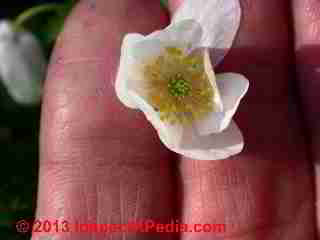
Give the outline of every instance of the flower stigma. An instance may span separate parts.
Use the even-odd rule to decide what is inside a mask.
[[[214,110],[214,106],[213,99],[215,92],[205,71],[203,53],[199,52],[195,53],[187,54],[182,49],[175,47],[167,47],[163,54],[153,59],[148,63],[143,66],[143,71],[146,83],[147,95],[147,100],[160,115],[161,120],[174,124],[189,124],[197,119],[201,119]]]

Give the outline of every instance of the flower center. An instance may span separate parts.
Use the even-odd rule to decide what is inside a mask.
[[[189,55],[185,54],[181,48],[170,47],[166,49],[163,55],[161,55],[144,65],[143,69],[146,82],[147,94],[147,100],[159,113],[162,120],[173,124],[176,123],[185,124],[190,123],[196,119],[202,118],[213,111],[214,106],[213,101],[214,91],[212,86],[205,71],[204,66],[203,53],[196,53]]]
[[[168,90],[171,95],[175,97],[184,97],[189,95],[191,90],[191,87],[189,82],[179,73],[176,74],[169,79],[168,86]]]

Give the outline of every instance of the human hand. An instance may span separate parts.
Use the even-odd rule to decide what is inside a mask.
[[[243,132],[246,143],[244,151],[228,160],[214,161],[196,161],[180,157],[169,151],[161,144],[154,130],[141,113],[125,108],[118,100],[115,94],[114,85],[122,38],[128,32],[139,32],[147,34],[168,24],[169,20],[164,10],[159,7],[158,1],[128,0],[109,1],[97,0],[85,0],[78,5],[67,22],[64,32],[58,39],[46,82],[42,116],[40,147],[40,173],[37,218],[46,220],[60,218],[69,222],[95,223],[108,224],[151,219],[167,223],[173,219],[182,222],[200,224],[211,223],[226,224],[226,232],[221,235],[228,239],[315,239],[315,193],[311,162],[304,136],[303,125],[296,107],[297,95],[290,90],[294,80],[294,58],[290,2],[273,0],[242,1],[243,18],[239,33],[233,48],[219,67],[219,71],[238,72],[250,79],[251,86],[236,115],[236,120]],[[312,29],[318,29],[314,23],[319,4],[312,1],[294,0],[293,4],[298,48],[309,42],[317,43]],[[59,233],[60,239],[90,239],[96,235],[96,239],[123,239],[150,239],[150,233],[114,233],[105,235],[94,233]],[[218,233],[193,233],[175,234],[154,233],[152,239],[213,239]],[[313,117],[318,115],[313,110],[314,102],[307,101],[304,110]],[[300,64],[297,70],[310,58],[308,51],[298,55]],[[316,88],[301,88],[304,97],[315,96]],[[170,6],[173,12],[179,1],[172,1]],[[317,76],[305,76],[308,82]],[[300,8],[303,1],[309,7]],[[313,21],[307,29],[308,21]]]

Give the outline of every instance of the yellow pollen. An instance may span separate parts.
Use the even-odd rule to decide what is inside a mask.
[[[147,96],[147,100],[159,113],[162,120],[172,123],[188,124],[197,119],[203,118],[209,113],[213,111],[214,106],[213,101],[214,91],[206,73],[204,68],[203,57],[201,53],[188,55],[184,53],[182,49],[170,47],[161,55],[144,65],[143,69],[146,81],[148,91]]]

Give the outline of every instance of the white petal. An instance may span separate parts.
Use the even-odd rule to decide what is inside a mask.
[[[41,77],[38,78],[37,85],[40,94],[42,95],[42,89],[44,80],[46,75],[47,67],[47,63],[42,46],[40,44],[38,41],[31,33],[27,32],[24,32],[19,34],[19,39],[18,37],[19,44],[21,47],[23,55],[30,60],[30,64],[32,67],[34,72],[37,72],[34,74]]]
[[[248,90],[249,86],[249,82],[243,75],[234,73],[227,73],[223,74],[217,74],[217,83],[221,96],[223,104],[224,111],[220,113],[213,112],[206,118],[194,123],[200,135],[207,135],[213,133],[217,133],[223,131],[229,124],[237,109],[239,105],[241,100],[244,96]]]
[[[142,63],[151,58],[159,56],[164,51],[166,47],[184,47],[188,45],[192,45],[196,44],[201,38],[201,29],[200,25],[196,22],[192,20],[187,20],[174,24],[169,25],[165,30],[157,31],[145,37],[143,41],[140,41],[135,44],[134,45],[131,50],[130,55],[135,61],[140,61],[137,63]]]
[[[137,107],[138,108],[144,113],[146,117],[157,131],[160,139],[163,143],[166,146],[170,149],[174,148],[179,146],[182,139],[183,127],[180,125],[174,125],[161,121],[158,112],[155,111],[152,106],[147,103],[143,98],[133,91],[129,91],[128,93],[131,97],[132,101],[134,101]]]
[[[15,33],[15,37],[6,39],[2,38],[0,42],[0,76],[11,97],[18,103],[27,104],[33,104],[39,102],[42,94],[42,83],[45,77],[45,67],[46,65],[44,56],[41,48],[37,40],[30,33],[21,32]]]
[[[9,21],[3,20],[5,21],[0,21],[0,41],[4,40],[8,40],[9,38],[11,39],[15,36],[15,32],[13,30],[12,26]]]
[[[175,148],[171,148],[171,150],[187,157],[198,160],[218,160],[227,158],[241,152],[244,146],[243,137],[241,132],[235,123],[232,121],[227,129],[226,129],[220,133],[215,133],[205,136],[200,136],[196,129],[190,128],[184,131],[182,138],[183,140],[180,147]]]
[[[144,38],[144,39],[133,44],[130,52],[130,56],[137,61],[143,62],[153,57],[159,56],[166,47],[183,47],[187,45],[193,45],[198,43],[201,38],[202,33],[200,25],[196,22],[192,20],[185,20],[175,24],[171,24],[165,29],[152,33]]]
[[[167,28],[163,29],[164,30],[157,31],[147,36],[146,39],[157,39],[164,43],[168,46],[175,46],[180,47],[184,45],[198,46],[202,37],[202,29],[199,23],[198,22],[191,19],[185,19],[183,20],[178,22],[174,22],[170,24]]]
[[[221,112],[223,111],[223,107],[222,100],[220,94],[219,89],[216,82],[216,77],[212,66],[208,49],[205,49],[204,52],[204,68],[212,87],[214,92],[213,100],[215,111],[216,112]]]
[[[25,32],[19,34],[19,36],[18,40],[24,55],[30,58],[31,63],[33,66],[37,66],[37,70],[38,70],[40,75],[45,75],[46,71],[46,60],[44,54],[44,52],[40,44],[31,33]]]
[[[225,73],[221,74],[217,74],[217,82],[219,90],[221,94],[222,99],[224,108],[226,112],[235,112],[241,100],[247,92],[249,87],[249,82],[243,75],[236,73]]]
[[[146,63],[150,62],[150,60],[162,54],[165,50],[165,45],[156,39],[144,40],[139,42],[135,44],[129,52],[127,56],[126,68],[126,72],[128,81],[126,86],[128,90],[132,90],[138,93],[140,96],[145,97],[147,96],[147,88],[145,84],[147,83],[143,74],[143,68]]]
[[[122,45],[120,60],[118,71],[115,84],[117,96],[123,104],[130,108],[138,108],[133,101],[131,101],[128,91],[131,89],[139,93],[139,95],[145,96],[144,91],[145,93],[144,82],[145,84],[142,67],[144,63],[148,62],[149,60],[158,56],[162,54],[165,50],[166,45],[157,39],[146,39],[143,35],[137,34],[127,34],[124,39]]]
[[[200,47],[208,47],[216,49],[222,49],[221,54],[225,54],[226,52],[231,46],[237,32],[240,24],[241,14],[241,9],[240,5],[239,0],[184,0],[182,4],[178,9],[175,14],[172,21],[176,23],[186,19],[192,19],[200,23],[203,31],[202,38],[200,42]],[[213,56],[220,58],[223,56]]]
[[[164,52],[166,45],[164,43],[157,39],[151,39],[145,40],[145,39],[141,41],[134,44],[128,55],[129,60],[132,65],[137,65],[147,62],[147,61],[160,55]]]
[[[128,56],[130,56],[134,44],[144,39],[144,36],[140,34],[127,34],[124,38],[122,44],[121,50],[120,61],[116,78],[115,83],[115,87],[117,96],[122,103],[126,106],[130,108],[136,108],[135,102],[131,101],[131,100],[128,94],[128,88],[127,86],[130,81],[129,76],[128,74],[130,65],[129,66],[128,60],[129,62]]]
[[[144,112],[145,116],[151,123],[157,131],[160,139],[167,148],[177,153],[193,159],[202,160],[214,160],[225,159],[242,151],[244,145],[242,135],[236,124],[233,121],[226,130],[220,133],[204,136],[200,136],[194,128],[184,128],[180,125],[174,125],[168,124],[160,120],[159,115],[147,102],[133,91],[129,91],[131,98],[139,109]]]
[[[206,136],[202,136],[198,134],[197,130],[190,127],[185,128],[180,125],[174,125],[163,122],[160,118],[158,113],[141,97],[133,91],[129,91],[128,93],[139,109],[144,113],[146,117],[157,131],[160,139],[167,148],[177,153],[193,159],[204,160],[214,160],[225,159],[242,151],[244,144],[242,135],[236,124],[233,121],[226,130],[217,134],[211,134]]]

